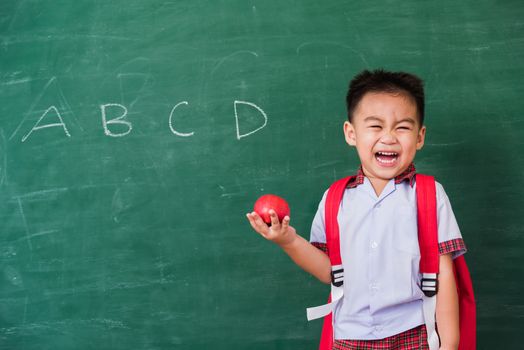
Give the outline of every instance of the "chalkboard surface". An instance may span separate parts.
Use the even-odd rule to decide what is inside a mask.
[[[0,349],[315,349],[322,322],[306,323],[305,307],[325,302],[328,288],[293,265],[281,250],[252,233],[245,217],[258,195],[275,192],[290,202],[294,227],[306,238],[320,197],[332,180],[353,173],[358,166],[357,154],[344,143],[341,130],[345,115],[344,97],[349,79],[364,68],[382,68],[411,71],[426,79],[428,140],[416,163],[418,171],[435,175],[446,188],[470,252],[467,256],[477,292],[479,349],[520,349],[524,317],[523,289],[524,241],[524,152],[524,4],[520,1],[219,1],[26,1],[2,0],[0,10]]]

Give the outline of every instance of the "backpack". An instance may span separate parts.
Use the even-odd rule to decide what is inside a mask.
[[[423,302],[424,315],[430,349],[439,349],[439,340],[435,328],[435,311],[439,263],[438,233],[435,179],[431,176],[416,174],[416,183],[418,235],[421,257],[420,264],[420,271],[422,275],[421,288],[424,293]],[[351,176],[338,180],[329,188],[325,204],[325,226],[327,247],[332,268],[331,277],[332,277],[331,290],[328,304],[307,309],[308,320],[324,317],[324,321],[320,343],[319,350],[331,350],[333,345],[333,325],[332,312],[338,302],[343,296],[343,271],[340,253],[339,228],[337,218],[340,203],[347,185],[355,176]],[[460,337],[459,350],[476,350],[476,309],[471,278],[463,255],[453,260],[459,304],[459,315]]]

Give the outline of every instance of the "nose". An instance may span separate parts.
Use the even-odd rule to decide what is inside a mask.
[[[384,144],[393,144],[397,142],[396,136],[390,131],[386,131],[382,137],[380,138],[380,142]]]

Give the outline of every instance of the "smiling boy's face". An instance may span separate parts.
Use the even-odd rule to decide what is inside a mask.
[[[415,157],[416,151],[423,147],[426,128],[420,125],[415,102],[407,95],[403,93],[367,92],[362,98],[353,112],[352,123],[344,122],[345,141],[351,146],[355,146],[362,164],[364,174],[374,183],[374,181],[388,181],[405,171]]]

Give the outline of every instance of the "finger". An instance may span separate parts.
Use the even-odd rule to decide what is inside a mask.
[[[287,230],[289,226],[290,218],[289,216],[285,216],[283,219],[282,224],[282,228],[285,232]]]
[[[255,220],[252,214],[251,213],[247,213],[246,216],[251,226],[255,229],[257,227],[255,221]]]
[[[277,215],[275,211],[271,209],[270,211],[269,209],[269,213],[271,221],[271,226],[275,228],[277,228],[280,224],[280,222]]]
[[[264,223],[264,222],[260,216],[261,215],[258,215],[254,210],[250,215],[253,219],[256,225],[260,225],[260,224]]]
[[[255,230],[266,238],[267,238],[266,235],[269,231],[268,226],[256,212],[253,212],[249,214],[252,220],[252,225]]]

